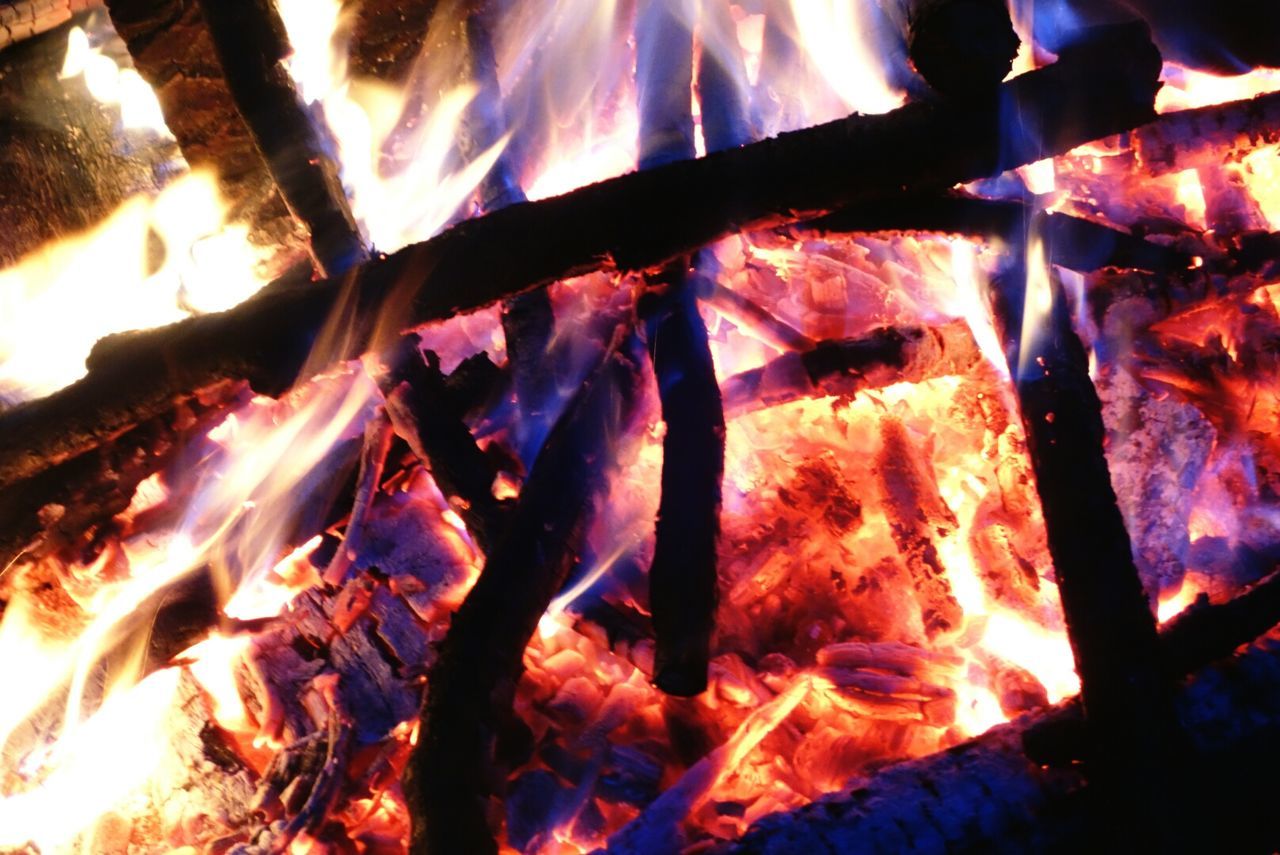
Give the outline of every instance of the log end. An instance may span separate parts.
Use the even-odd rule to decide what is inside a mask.
[[[911,24],[909,36],[909,57],[916,70],[940,94],[951,97],[993,90],[1010,72],[1021,42],[1013,28],[1007,5],[999,0],[952,0],[930,4]]]

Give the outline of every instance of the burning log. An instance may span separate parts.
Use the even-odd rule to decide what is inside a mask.
[[[1271,93],[1248,99],[1166,114],[1158,119],[1135,130],[1130,136],[1130,144],[1144,167],[1155,175],[1178,171],[1212,162],[1218,164],[1235,159],[1256,148],[1280,142],[1280,93]]]
[[[808,351],[785,354],[758,368],[742,372],[727,379],[723,385],[724,409],[729,418],[760,407],[776,406],[800,399],[828,396],[848,396],[900,382],[919,382],[934,377],[952,374],[964,375],[981,361],[982,356],[966,323],[957,321],[935,328],[903,327],[880,328],[856,338],[820,342]]]
[[[364,542],[365,524],[382,481],[382,476],[393,435],[392,422],[384,406],[370,420],[365,429],[355,496],[343,540],[325,570],[322,577],[327,584],[338,586],[344,582],[349,571],[358,558]]]
[[[695,289],[689,275],[690,259],[680,259],[658,274],[647,277],[637,303],[658,387],[666,433],[664,437],[660,503],[657,516],[654,555],[649,571],[649,590],[656,644],[654,681],[664,692],[679,696],[694,696],[705,690],[717,599],[717,545],[720,528],[721,485],[724,469],[724,417],[706,330],[698,309]],[[693,130],[689,93],[692,82],[692,30],[664,4],[651,6],[637,26],[637,77],[639,92],[641,170],[694,157]]]
[[[110,0],[106,5],[114,27],[125,42],[139,74],[154,88],[167,124],[192,168],[210,167],[218,177],[220,189],[230,205],[229,219],[250,222],[252,240],[277,252],[276,269],[283,270],[306,254],[306,234],[290,215],[253,140],[251,132],[240,116],[218,61],[211,34],[196,4],[173,0]]]
[[[884,418],[881,424],[882,449],[876,460],[884,496],[883,505],[893,538],[904,561],[919,596],[925,633],[930,637],[961,628],[964,613],[953,595],[934,540],[955,531],[956,518],[939,493],[930,460],[918,460],[904,425],[894,418]]]
[[[1021,42],[1014,30],[1006,0],[882,0],[890,17],[904,29],[909,57],[917,72],[939,93],[948,97],[994,89],[1010,72]]]
[[[0,49],[52,30],[67,22],[76,14],[101,5],[102,0],[46,0],[4,0],[0,5]]]
[[[1019,244],[1032,216],[1029,206],[1016,201],[982,199],[957,193],[928,197],[908,196],[885,201],[874,206],[848,208],[798,226],[800,230],[813,230],[820,234],[855,232],[897,231],[921,231],[976,236]],[[1188,269],[1191,264],[1190,255],[1175,249],[1151,242],[1104,224],[1054,211],[1042,217],[1046,245],[1052,263],[1075,271],[1090,272],[1109,267],[1162,272]]]
[[[741,853],[764,855],[811,851],[860,852],[983,851],[998,847],[1026,851],[1072,851],[1113,844],[1112,830],[1095,827],[1090,820],[1098,798],[1086,784],[1080,767],[1046,768],[1026,755],[1022,741],[1031,730],[1064,715],[1062,707],[1004,724],[969,742],[929,757],[889,766],[871,777],[854,782],[849,790],[800,809],[761,820],[741,839],[711,849],[718,855]],[[1196,790],[1196,803],[1212,817],[1224,810],[1243,817],[1258,816],[1258,823],[1234,824],[1229,836],[1245,850],[1273,848],[1275,830],[1262,807],[1249,801],[1263,797],[1246,787],[1228,787],[1226,793],[1213,789],[1220,781],[1246,781],[1270,768],[1278,757],[1274,734],[1280,715],[1280,641],[1267,636],[1233,660],[1210,667],[1188,682],[1178,693],[1177,712],[1193,738],[1194,758],[1207,785]],[[1174,832],[1188,835],[1185,813]]]
[[[350,356],[377,346],[375,318],[393,297],[404,301],[394,317],[407,329],[595,269],[642,270],[655,268],[729,233],[803,219],[847,205],[913,190],[945,187],[1039,159],[1141,123],[1150,117],[1160,62],[1142,29],[1123,28],[1064,54],[1058,63],[1012,80],[988,98],[912,105],[882,116],[857,116],[731,150],[610,180],[552,199],[516,205],[459,225],[430,240],[360,266],[349,280],[312,283],[285,279],[235,309],[154,330],[109,338],[96,346],[87,378],[56,394],[0,416],[0,486],[8,486],[113,437],[168,408],[176,396],[227,377],[246,378],[261,392],[278,393],[295,381],[320,328],[350,281],[355,295]],[[1017,115],[1023,123],[1010,129],[1000,119]],[[953,141],[939,150],[936,139]]]
[[[387,409],[395,429],[429,470],[440,489],[455,508],[484,552],[490,554],[504,530],[508,512],[506,504],[493,496],[493,485],[497,472],[479,447],[459,412],[450,407],[450,395],[435,354],[428,352],[425,361],[415,335],[404,338],[392,364],[390,374],[382,383]]]
[[[239,113],[250,132],[289,210],[309,231],[311,251],[323,275],[338,275],[369,256],[353,217],[338,174],[338,166],[326,152],[282,62],[292,52],[280,20],[270,0],[201,0],[199,6],[223,71],[223,79]]]
[[[496,787],[490,779],[498,743],[509,729],[513,697],[522,668],[522,654],[543,614],[570,571],[594,501],[599,495],[614,442],[624,435],[637,401],[639,372],[628,333],[620,327],[610,350],[566,410],[532,469],[507,531],[488,559],[482,574],[454,616],[431,673],[420,738],[405,771],[404,789],[413,819],[414,852],[497,852],[487,820],[487,804]]]
[[[1065,294],[1046,268],[1028,271],[1019,265],[1012,274],[991,284],[991,303],[1016,388],[1068,630],[1094,743],[1087,772],[1116,808],[1135,808],[1134,813],[1113,816],[1124,837],[1136,839],[1160,832],[1169,815],[1178,741],[1167,684],[1158,665],[1156,626],[1133,559],[1129,537],[1113,491],[1105,453],[1101,404],[1089,375],[1087,355],[1073,328]],[[1044,264],[1032,254],[1029,264]]]

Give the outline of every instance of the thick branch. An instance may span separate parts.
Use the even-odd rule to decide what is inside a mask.
[[[893,196],[904,190],[940,189],[1071,149],[1077,144],[1128,128],[1150,117],[1160,62],[1142,30],[1122,30],[1065,56],[1056,64],[1005,83],[993,98],[943,104],[914,104],[882,116],[857,116],[724,152],[610,180],[553,199],[515,205],[459,225],[433,239],[361,266],[353,277],[352,333],[345,357],[383,345],[375,336],[377,313],[388,310],[403,330],[465,311],[565,278],[598,269],[639,270],[654,268],[730,233],[805,219],[853,203]],[[175,396],[228,377],[249,378],[260,392],[278,393],[295,381],[319,331],[344,289],[341,281],[282,282],[230,312],[196,318],[164,328],[106,339],[95,348],[88,377],[68,389],[0,416],[0,487],[90,448],[167,408]]]
[[[338,166],[325,150],[291,80],[281,61],[291,52],[283,26],[270,0],[200,0],[200,8],[210,33],[230,93],[291,213],[308,229],[312,254],[324,275],[335,276],[368,257],[338,175]]]
[[[629,335],[621,328],[614,344],[580,390],[552,432],[527,481],[508,530],[489,558],[479,580],[454,616],[428,681],[429,690],[418,744],[405,770],[405,794],[414,821],[412,852],[496,852],[496,845],[486,819],[488,801],[494,794],[495,745],[509,726],[515,689],[523,669],[522,656],[539,620],[571,570],[595,500],[602,494],[615,443],[625,435],[638,398],[639,371]]]
[[[870,206],[850,207],[804,224],[797,228],[825,233],[894,231],[921,231],[973,236],[1020,243],[1034,211],[1019,201],[989,200],[956,193],[934,196],[904,196]],[[1044,241],[1052,263],[1071,270],[1090,272],[1109,267],[1155,271],[1187,270],[1192,261],[1187,254],[1143,239],[1103,224],[1058,212],[1041,217]]]
[[[1106,794],[1104,801],[1122,839],[1137,841],[1168,826],[1174,791],[1173,774],[1181,762],[1167,684],[1158,662],[1156,626],[1133,559],[1130,541],[1113,491],[1105,453],[1101,404],[1089,375],[1087,355],[1072,326],[1070,310],[1061,287],[1044,269],[1029,275],[1044,279],[1037,285],[1020,266],[993,281],[991,289],[993,312],[1015,381],[1029,453],[1044,514],[1046,531],[1094,744],[1086,771]],[[1027,316],[1042,298],[1052,301],[1045,317]],[[1034,288],[1048,292],[1033,297]]]
[[[1158,175],[1209,164],[1220,165],[1227,160],[1234,160],[1259,147],[1280,142],[1280,91],[1243,100],[1167,114],[1133,132],[1129,140],[1144,168],[1153,174]]]
[[[911,327],[887,327],[874,330],[860,337],[820,342],[809,351],[785,354],[760,367],[731,376],[722,385],[726,415],[732,417],[760,408],[779,405],[802,399],[827,396],[852,396],[864,390],[880,388],[897,382],[917,382],[948,374],[965,375],[979,363],[982,356],[966,323],[957,321],[933,328]]]

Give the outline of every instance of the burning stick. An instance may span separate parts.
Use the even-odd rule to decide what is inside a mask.
[[[1156,175],[1208,164],[1220,165],[1256,148],[1280,142],[1280,91],[1248,99],[1167,114],[1135,130],[1130,137],[1130,144],[1147,170]],[[1227,146],[1234,150],[1230,156],[1222,151]]]
[[[166,122],[192,169],[209,168],[218,176],[219,188],[231,207],[228,220],[249,222],[252,240],[275,251],[274,269],[283,270],[307,254],[306,234],[289,213],[248,128],[237,110],[226,80],[217,71],[219,65],[208,28],[197,4],[172,0],[110,0],[106,4],[113,25],[126,44],[138,73],[154,88]]]
[[[1089,769],[1117,807],[1136,808],[1122,823],[1124,837],[1136,839],[1167,830],[1177,741],[1168,688],[1158,664],[1156,625],[1132,557],[1130,541],[1113,491],[1103,445],[1104,429],[1099,398],[1089,375],[1087,355],[1072,326],[1070,310],[1060,284],[1033,250],[1027,266],[991,283],[990,299],[1016,387],[1069,636],[1075,656],[1095,749]]]
[[[801,225],[796,228],[824,233],[892,231],[922,231],[977,236],[1020,244],[1033,211],[1022,202],[984,199],[951,192],[936,197],[905,196],[872,206],[848,208]],[[1042,218],[1046,244],[1054,264],[1081,272],[1090,272],[1109,267],[1155,271],[1185,270],[1191,266],[1190,255],[1146,240],[1103,224],[1054,211]]]
[[[487,802],[494,792],[495,743],[508,728],[514,692],[522,670],[522,655],[538,623],[571,568],[594,501],[599,496],[615,442],[624,436],[637,402],[639,373],[630,337],[622,327],[600,365],[586,381],[553,430],[526,483],[507,532],[490,555],[481,576],[454,616],[431,673],[419,740],[405,771],[405,795],[414,819],[414,852],[495,852],[497,848],[487,822]]]
[[[705,691],[717,600],[717,549],[724,457],[724,417],[705,325],[700,316],[687,258],[672,263],[660,274],[648,277],[637,303],[659,391],[666,430],[653,561],[649,569],[650,604],[656,643],[654,681],[664,692],[679,696],[692,696]],[[693,39],[690,27],[662,2],[649,7],[637,26],[637,77],[639,92],[641,170],[694,156],[693,121],[690,109]]]
[[[311,252],[324,276],[335,276],[369,257],[351,211],[338,174],[338,166],[325,150],[282,62],[292,52],[282,25],[270,0],[200,0],[199,5],[223,70],[224,79],[239,112],[248,127],[290,211],[309,231]]]
[[[416,335],[403,339],[389,375],[382,383],[388,413],[397,433],[408,443],[415,454],[431,472],[438,486],[458,512],[483,551],[490,553],[502,532],[506,521],[506,506],[494,496],[492,487],[497,474],[460,415],[451,407],[449,391],[434,354],[430,352],[425,361],[419,349]]]
[[[320,282],[281,281],[234,310],[101,341],[90,359],[90,375],[64,391],[0,415],[0,488],[93,447],[168,408],[176,396],[226,377],[249,378],[259,391],[277,394],[295,382],[316,335],[350,281],[356,298],[350,356],[384,344],[374,336],[378,312],[393,296],[405,300],[396,316],[404,329],[454,315],[574,275],[597,269],[644,270],[659,266],[729,233],[804,219],[846,205],[916,190],[950,186],[1071,149],[1081,143],[1134,126],[1150,118],[1160,63],[1142,28],[1121,28],[1063,54],[1059,62],[1005,83],[993,97],[958,102],[913,104],[883,116],[857,116],[735,149],[610,180],[552,199],[516,205],[459,225],[433,239],[360,266],[349,279]],[[1013,114],[1023,121],[1012,129],[1000,120]]]
[[[917,382],[948,374],[965,375],[981,361],[982,356],[967,325],[961,320],[936,327],[888,327],[877,329],[855,338],[819,342],[806,352],[785,354],[758,368],[742,372],[727,379],[722,386],[726,414],[731,417],[756,409],[822,396],[848,396],[900,382]]]
[[[957,524],[954,515],[940,496],[930,460],[918,460],[903,423],[893,418],[884,418],[881,424],[882,447],[876,462],[884,494],[884,507],[894,541],[906,565],[919,598],[925,632],[930,639],[941,633],[959,629],[963,619],[963,612],[953,594],[934,540],[954,532]]]

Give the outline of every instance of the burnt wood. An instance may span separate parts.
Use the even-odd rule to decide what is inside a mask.
[[[496,745],[511,725],[514,692],[523,669],[522,655],[544,612],[572,569],[595,503],[607,487],[606,471],[614,457],[614,444],[626,434],[638,402],[641,376],[631,333],[621,326],[611,347],[578,392],[555,427],[526,482],[507,531],[488,558],[480,577],[454,616],[429,677],[420,738],[405,768],[404,789],[413,822],[411,849],[414,853],[496,853],[497,846],[487,820],[489,800],[498,795]]]
[[[892,18],[905,26],[908,55],[917,72],[939,93],[947,97],[995,88],[1010,72],[1021,41],[1014,30],[1006,0],[887,0],[887,10]]]
[[[724,471],[724,417],[705,325],[699,312],[691,272],[700,264],[697,256],[676,259],[661,272],[644,277],[636,303],[657,384],[664,426],[660,501],[656,519],[654,556],[649,568],[649,596],[655,639],[654,683],[666,693],[689,697],[705,691],[717,602],[717,547],[720,530],[721,485]],[[693,36],[689,23],[660,2],[645,9],[637,26],[637,79],[640,125],[640,169],[646,169],[695,156],[690,91],[693,81]],[[721,115],[712,129],[723,135],[732,132],[730,117]]]
[[[479,447],[459,412],[451,406],[449,390],[435,354],[420,352],[417,336],[407,336],[402,342],[392,360],[391,372],[380,381],[386,401],[386,408],[396,432],[429,470],[438,487],[466,524],[468,530],[485,553],[490,553],[504,529],[509,509],[506,503],[495,498],[492,487],[498,471]]]
[[[78,13],[100,6],[102,0],[3,0],[0,4],[0,50],[63,25]]]
[[[793,227],[801,233],[811,231],[821,234],[892,231],[917,232],[935,232],[1002,240],[1009,243],[1020,242],[1033,215],[1032,207],[1020,201],[985,199],[957,193],[899,197],[871,206],[851,207]],[[1185,270],[1191,266],[1191,256],[1176,249],[1151,242],[1108,225],[1060,212],[1040,216],[1047,253],[1052,263],[1075,271],[1090,272],[1109,267],[1159,272]]]
[[[878,328],[860,336],[837,340],[824,340],[805,351],[785,354],[758,368],[745,371],[726,379],[722,386],[725,413],[731,417],[753,410],[809,398],[828,396],[853,396],[862,391],[879,388],[898,382],[918,382],[947,374],[966,375],[984,359],[967,325],[962,320],[931,328],[911,326]]]
[[[1130,540],[1113,490],[1105,452],[1101,401],[1089,376],[1088,357],[1072,326],[1071,311],[1060,283],[1047,269],[1033,274],[1044,278],[1043,285],[1031,285],[1026,267],[1018,264],[990,282],[989,297],[1015,386],[1068,633],[1082,685],[1082,695],[1092,741],[1086,773],[1102,795],[1098,802],[1118,839],[1135,843],[1150,840],[1174,846],[1170,832],[1182,760],[1169,687],[1158,659],[1156,624],[1133,558]],[[1025,326],[1026,293],[1034,287],[1048,288],[1052,308]]]
[[[249,130],[289,210],[308,230],[312,255],[323,275],[338,275],[369,256],[345,196],[336,162],[329,156],[282,62],[292,52],[286,33],[271,0],[200,0],[199,6],[223,72],[223,79],[238,111]]]
[[[352,296],[348,349],[328,355],[333,359],[387,346],[375,320],[385,311],[404,329],[465,312],[568,277],[599,269],[640,270],[656,268],[726,234],[806,219],[852,203],[890,197],[906,190],[940,189],[1065,151],[1085,142],[1150,120],[1160,61],[1143,30],[1124,27],[1065,54],[1058,63],[1012,80],[988,98],[913,104],[883,116],[856,116],[735,149],[606,181],[551,199],[515,205],[458,225],[434,238],[358,267],[348,279],[316,282],[283,279],[237,308],[153,330],[111,337],[96,345],[86,378],[58,393],[0,415],[0,486],[9,485],[90,448],[167,409],[177,396],[228,377],[249,379],[260,393],[280,393],[295,381],[321,328],[344,292]]]
[[[716,855],[781,855],[798,852],[855,852],[864,853],[1017,851],[1022,852],[1115,850],[1118,840],[1106,829],[1100,834],[1092,822],[1099,796],[1083,776],[1080,764],[1049,768],[1027,756],[1023,743],[1025,735],[1068,714],[1069,704],[1003,724],[972,740],[928,757],[892,765],[854,782],[844,791],[790,812],[760,819],[741,839],[708,849]],[[1201,774],[1191,798],[1207,817],[1232,816],[1232,823],[1218,826],[1213,846],[1232,851],[1268,851],[1277,845],[1277,829],[1266,809],[1267,797],[1251,784],[1280,760],[1280,641],[1268,635],[1235,658],[1207,667],[1177,691],[1176,710],[1192,739],[1187,758]],[[1183,833],[1193,816],[1187,813],[1175,818],[1175,833]]]
[[[217,176],[220,190],[230,206],[229,220],[249,222],[251,240],[276,254],[271,265],[279,272],[307,257],[307,235],[288,212],[248,128],[238,112],[215,49],[213,39],[196,3],[179,0],[109,0],[106,5],[115,29],[126,44],[138,72],[155,91],[167,125],[192,169],[207,167]]]

